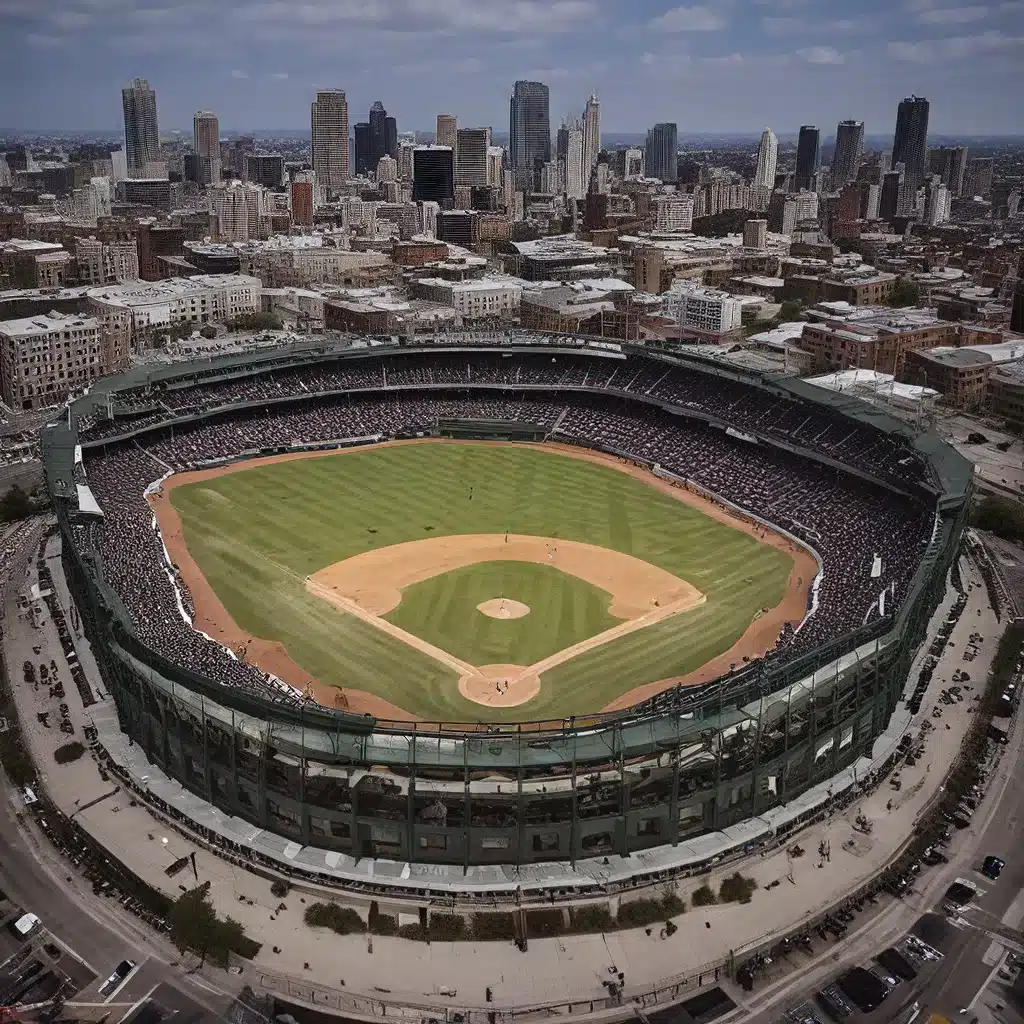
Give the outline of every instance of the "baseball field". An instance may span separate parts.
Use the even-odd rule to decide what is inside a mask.
[[[553,446],[460,442],[402,442],[309,457],[284,456],[173,477],[153,501],[166,545],[194,597],[197,627],[329,706],[427,720],[498,721],[567,717],[627,705],[675,682],[696,683],[770,647],[784,621],[800,621],[816,566],[812,557],[789,541],[629,465],[600,455]]]

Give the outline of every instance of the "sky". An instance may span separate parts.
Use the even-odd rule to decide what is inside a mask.
[[[953,134],[1024,134],[1024,0],[707,0],[681,5],[659,0],[0,0],[0,131],[113,129],[122,125],[120,89],[134,77],[147,77],[157,93],[160,130],[189,129],[196,109],[216,111],[223,130],[309,127],[310,101],[317,87],[345,89],[352,123],[365,119],[370,103],[380,98],[403,130],[432,131],[438,111],[455,113],[463,126],[492,125],[495,131],[508,131],[508,97],[516,78],[540,80],[550,85],[553,127],[566,115],[578,116],[592,91],[600,97],[604,132],[641,132],[657,121],[676,121],[681,132],[758,132],[767,125],[781,135],[795,133],[801,124],[816,124],[829,136],[840,119],[864,119],[867,135],[891,133],[899,99],[915,93],[931,100],[931,132]]]

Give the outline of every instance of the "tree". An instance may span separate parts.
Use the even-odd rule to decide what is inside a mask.
[[[976,501],[971,518],[972,525],[1007,540],[1018,541],[1024,538],[1024,508],[1018,503],[994,496],[985,496]]]
[[[219,919],[208,895],[210,883],[206,882],[200,886],[182,894],[172,906],[168,918],[171,939],[176,948],[183,953],[190,951],[200,956],[203,963],[208,959],[222,968],[227,968],[230,953],[242,950],[248,941],[241,924],[233,918]]]
[[[908,307],[917,305],[920,297],[919,287],[916,282],[903,278],[898,279],[888,300],[888,306],[896,308]]]
[[[797,321],[803,308],[801,302],[794,300],[784,300],[781,305],[773,320],[774,323],[779,324]]]
[[[0,520],[8,522],[24,519],[33,513],[33,504],[28,494],[19,484],[14,483],[0,500]]]
[[[254,313],[240,314],[226,322],[226,327],[235,330],[280,330],[284,324],[277,315],[270,313]]]

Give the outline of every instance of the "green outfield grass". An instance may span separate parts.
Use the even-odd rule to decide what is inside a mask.
[[[512,533],[563,538],[608,547],[648,561],[693,584],[708,597],[706,604],[605,645],[544,674],[539,696],[515,709],[487,709],[486,717],[497,721],[591,713],[635,686],[691,670],[731,647],[761,608],[775,605],[782,597],[791,564],[789,557],[618,471],[540,448],[471,444],[400,444],[249,469],[171,491],[189,549],[233,618],[249,633],[282,642],[296,661],[325,684],[370,691],[423,718],[481,720],[485,709],[460,697],[453,672],[361,620],[342,614],[304,590],[303,577],[352,555],[401,542],[457,533]],[[535,610],[523,619],[498,622],[481,615],[480,649],[506,651],[485,661],[523,662],[516,643],[559,649],[583,638],[573,631],[599,632],[593,587],[548,567],[519,564],[556,573],[549,586],[528,570],[530,597],[516,597]],[[479,641],[461,634],[458,622],[480,601],[502,595],[482,592],[489,562],[412,586],[390,618],[413,633],[449,637],[441,646]],[[521,634],[493,632],[490,624],[521,629]],[[600,612],[609,619],[606,594]]]
[[[547,565],[513,561],[493,561],[460,568],[403,589],[401,603],[385,618],[472,665],[507,664],[530,665],[624,621],[607,613],[612,595],[578,578]],[[531,609],[530,614],[518,619],[500,620],[486,616],[476,608],[481,602],[504,597],[524,603]]]

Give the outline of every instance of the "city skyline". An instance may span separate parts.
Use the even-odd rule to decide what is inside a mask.
[[[626,8],[612,0],[523,0],[510,10],[493,0],[380,0],[351,6],[312,0],[297,7],[271,2],[242,6],[231,0],[213,10],[192,0],[70,0],[60,6],[26,0],[0,0],[0,57],[10,82],[33,80],[33,89],[0,89],[0,131],[101,131],[117,125],[116,91],[133,78],[147,78],[161,97],[161,125],[186,131],[196,110],[215,110],[225,130],[305,128],[311,99],[318,89],[343,89],[353,110],[363,111],[379,98],[403,130],[430,131],[438,112],[453,112],[461,123],[504,129],[510,87],[517,80],[536,80],[550,86],[552,111],[580,108],[592,92],[601,97],[603,133],[641,133],[654,122],[675,122],[681,132],[757,133],[768,123],[779,136],[795,135],[801,124],[833,125],[843,119],[863,120],[869,137],[894,131],[896,103],[905,95],[927,95],[932,105],[931,131],[936,134],[1012,134],[1024,132],[1024,113],[1012,97],[1024,91],[1024,64],[1015,57],[1024,38],[1024,0],[956,7],[957,0],[906,0],[893,6],[866,0],[855,22],[843,17],[843,6],[829,0],[722,0],[679,6],[659,0],[644,0]]]

